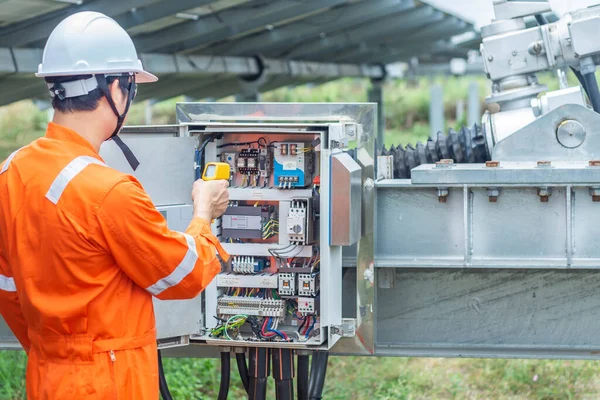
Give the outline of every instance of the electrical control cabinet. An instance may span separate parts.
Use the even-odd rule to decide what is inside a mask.
[[[177,106],[179,125],[168,128],[137,127],[124,129],[122,136],[140,159],[141,165],[134,174],[154,199],[169,199],[164,203],[156,202],[171,228],[184,231],[191,218],[192,207],[189,192],[195,177],[207,161],[222,161],[231,166],[229,207],[223,215],[212,222],[212,231],[230,256],[229,262],[222,262],[222,270],[198,298],[185,301],[155,302],[157,324],[161,343],[207,346],[254,346],[329,349],[344,337],[341,327],[351,323],[358,331],[368,326],[372,313],[373,295],[367,290],[356,299],[357,317],[350,320],[342,318],[342,246],[332,246],[330,234],[332,221],[351,217],[338,214],[331,200],[331,191],[336,188],[331,158],[337,154],[350,154],[351,168],[365,170],[365,179],[372,178],[373,134],[360,137],[357,132],[374,132],[374,118],[369,105],[214,104],[184,103]],[[110,166],[132,173],[115,146],[107,143],[101,152]],[[366,329],[362,338],[346,337],[342,348],[356,347],[362,353],[372,345],[372,334]],[[373,250],[372,245],[363,244],[359,271],[372,268]],[[170,147],[161,142],[182,141],[181,150],[169,157]],[[372,231],[358,228],[353,236],[369,241]],[[162,192],[185,186],[188,192],[169,196]],[[149,167],[158,157],[163,167]],[[165,135],[148,135],[154,129],[161,131]],[[355,179],[343,185],[363,184]],[[365,150],[362,161],[357,150]],[[351,211],[360,214],[363,210],[357,208]]]

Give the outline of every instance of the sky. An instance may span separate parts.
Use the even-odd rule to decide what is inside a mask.
[[[478,27],[488,24],[492,19],[494,15],[493,11],[492,0],[426,0],[424,1],[440,9],[455,15],[470,22],[474,23]],[[557,14],[561,15],[573,9],[587,7],[591,5],[600,4],[600,0],[549,0],[553,9]]]

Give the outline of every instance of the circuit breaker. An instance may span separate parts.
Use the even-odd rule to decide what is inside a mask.
[[[211,161],[227,162],[231,167],[229,208],[212,223],[212,230],[230,256],[229,263],[222,262],[222,270],[198,298],[185,301],[155,302],[160,343],[184,343],[213,346],[256,346],[328,349],[341,339],[339,327],[349,322],[342,320],[342,248],[331,235],[332,226],[361,213],[360,204],[353,209],[331,207],[332,192],[343,193],[335,186],[362,185],[361,180],[337,170],[338,166],[360,168],[356,153],[349,150],[372,145],[368,135],[358,136],[356,126],[362,126],[366,108],[355,107],[354,122],[337,112],[315,118],[315,111],[326,114],[328,107],[314,105],[307,108],[305,114],[297,112],[300,106],[281,108],[283,114],[267,105],[247,105],[263,111],[248,114],[237,104],[207,104],[185,103],[178,106],[179,125],[164,138],[157,136],[134,139],[136,132],[144,133],[144,127],[126,130],[122,133],[142,163],[135,173],[156,204],[166,208],[163,214],[172,228],[183,231],[191,218],[191,201],[189,191],[193,182],[194,170]],[[127,170],[116,151],[104,155],[109,164]],[[345,223],[356,231],[351,237],[361,237],[361,226]],[[331,160],[348,153],[350,159],[341,164]],[[187,340],[169,340],[178,334]],[[373,132],[372,120],[366,130]]]

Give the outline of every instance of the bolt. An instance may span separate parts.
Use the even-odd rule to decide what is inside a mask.
[[[590,187],[589,192],[590,196],[592,196],[592,201],[595,202],[600,202],[600,187]]]
[[[492,62],[494,59],[495,58],[491,55],[489,55],[487,59],[488,59],[489,62]]]
[[[364,185],[364,189],[368,190],[372,190],[373,189],[375,185],[373,179],[369,178],[367,180],[366,178]]]
[[[487,191],[488,198],[490,203],[496,203],[498,199],[499,195],[499,189],[495,188],[488,188]]]
[[[518,53],[515,49],[512,53],[513,56],[517,56]]]
[[[452,159],[443,159],[441,160],[436,162],[435,164],[436,168],[450,168],[453,166],[454,162]]]
[[[538,189],[538,195],[540,198],[540,202],[547,203],[552,192],[550,187],[542,187]]]
[[[600,167],[600,160],[593,160],[589,161],[589,166],[592,167]]]
[[[551,167],[552,164],[551,161],[537,161],[537,167],[542,168],[547,167]]]
[[[485,166],[485,167],[490,168],[495,168],[500,166],[500,162],[498,161],[486,161]]]
[[[447,188],[438,188],[437,190],[437,194],[439,202],[442,203],[446,203],[449,192]]]
[[[536,43],[533,47],[533,52],[534,50],[535,54],[540,54],[542,50],[542,45],[540,43]]]

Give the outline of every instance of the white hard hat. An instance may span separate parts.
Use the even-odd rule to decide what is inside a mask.
[[[81,12],[72,15],[63,20],[53,31],[48,39],[43,54],[42,62],[38,68],[37,77],[60,77],[80,75],[94,75],[98,74],[109,75],[128,73],[136,73],[136,83],[156,82],[158,78],[144,70],[138,56],[132,40],[128,34],[116,21],[98,12]]]

